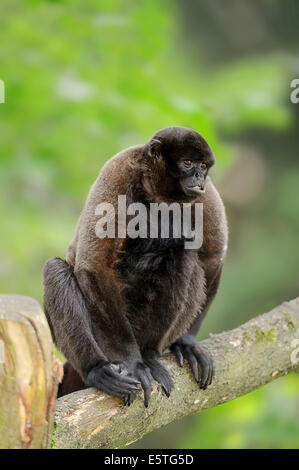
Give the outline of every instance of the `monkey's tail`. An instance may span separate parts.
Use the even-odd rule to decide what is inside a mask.
[[[77,297],[76,293],[80,291],[78,284],[73,272],[73,268],[63,259],[57,257],[49,259],[45,264],[43,273],[44,293],[44,309],[52,335],[54,341],[59,345],[59,331],[55,330],[54,326],[60,319],[63,323],[63,319],[65,313],[70,311],[73,306],[74,302]],[[81,301],[83,305],[84,303],[83,295]],[[64,324],[61,324],[62,329]]]
[[[83,381],[78,373],[72,366],[69,362],[64,362],[64,373],[62,381],[59,385],[58,390],[57,398],[64,396],[73,392],[85,389],[88,387]]]

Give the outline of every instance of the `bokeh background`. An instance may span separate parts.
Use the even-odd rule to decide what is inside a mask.
[[[158,129],[170,125],[182,125],[197,129],[209,142],[218,158],[213,178],[220,190],[227,208],[230,230],[230,247],[219,294],[203,326],[201,337],[231,328],[299,294],[298,263],[299,106],[290,103],[290,81],[299,77],[299,3],[293,0],[142,0],[135,2],[120,0],[10,0],[0,4],[0,77],[6,84],[6,103],[0,106],[0,292],[26,294],[42,301],[41,271],[44,261],[51,256],[64,256],[89,187],[108,158],[124,147],[144,142]],[[292,375],[279,380],[242,398],[180,421],[149,435],[134,446],[142,448],[299,448],[299,376]]]

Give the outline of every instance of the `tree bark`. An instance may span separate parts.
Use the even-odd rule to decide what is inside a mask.
[[[139,439],[146,434],[181,417],[224,403],[249,392],[291,371],[298,371],[299,361],[299,298],[288,302],[284,303],[270,312],[255,318],[234,330],[215,335],[201,343],[212,355],[215,366],[215,376],[212,384],[205,392],[199,389],[188,367],[180,368],[171,355],[165,355],[161,360],[172,376],[175,385],[170,398],[166,397],[159,386],[154,387],[148,409],[144,408],[141,391],[131,407],[123,406],[121,401],[94,389],[89,389],[73,393],[57,400],[56,405],[54,430],[51,447],[60,448],[122,448]]]
[[[47,321],[38,303],[31,298],[14,295],[0,295],[0,449],[25,448],[48,448],[51,439],[53,415],[60,370],[59,362],[54,360],[54,349]]]

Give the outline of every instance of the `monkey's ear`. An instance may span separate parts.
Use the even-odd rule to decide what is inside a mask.
[[[148,146],[148,153],[151,157],[156,158],[161,154],[161,149],[162,143],[159,139],[155,138],[152,138],[148,143],[147,148]]]

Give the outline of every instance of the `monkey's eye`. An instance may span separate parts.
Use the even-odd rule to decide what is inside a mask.
[[[201,162],[200,164],[200,168],[203,170],[204,170],[208,167],[207,166],[205,163]]]
[[[185,159],[184,164],[186,167],[191,167],[192,165],[192,161],[190,160],[186,160]]]

